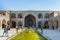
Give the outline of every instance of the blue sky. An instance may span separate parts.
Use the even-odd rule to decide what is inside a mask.
[[[0,10],[60,10],[60,0],[0,0]]]

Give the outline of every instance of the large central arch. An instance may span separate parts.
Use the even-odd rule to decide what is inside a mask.
[[[32,28],[32,25],[36,27],[36,18],[31,14],[30,14],[26,16],[25,19],[25,27],[30,27],[31,26]]]

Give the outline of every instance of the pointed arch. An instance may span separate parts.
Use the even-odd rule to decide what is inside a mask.
[[[40,12],[40,14],[38,14],[38,18],[43,18],[43,16]]]
[[[35,16],[34,16],[31,14],[30,14],[26,16],[25,19],[25,27],[29,27],[30,25],[32,28],[32,25],[36,26],[36,20]]]
[[[22,18],[22,14],[20,12],[18,15],[18,18]]]

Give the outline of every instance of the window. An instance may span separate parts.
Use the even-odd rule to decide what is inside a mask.
[[[49,14],[47,12],[45,15],[45,18],[49,18]]]
[[[42,14],[38,14],[38,18],[43,18],[43,15]]]
[[[16,14],[12,13],[11,16],[11,18],[16,18]]]
[[[22,14],[19,13],[18,16],[18,18],[22,18]]]

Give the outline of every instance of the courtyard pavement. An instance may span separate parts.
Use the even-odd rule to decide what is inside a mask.
[[[43,37],[44,36],[50,40],[60,40],[60,30],[56,30],[50,29],[44,29],[43,33]],[[40,33],[41,33],[41,30],[40,29],[36,30]]]
[[[14,29],[12,29],[8,32],[9,36],[7,37],[2,37],[3,33],[3,30],[0,30],[0,40],[7,40],[8,37],[12,37],[11,36],[16,34],[16,30]]]
[[[56,30],[48,29],[44,29],[43,36],[44,36],[50,40],[60,40],[60,30]],[[16,34],[16,29],[11,29],[8,34],[9,34],[9,37],[11,37],[11,36]],[[3,31],[4,30],[0,30],[0,40],[7,40],[8,37],[2,37]],[[41,33],[41,30],[40,29],[36,30],[40,33]]]

